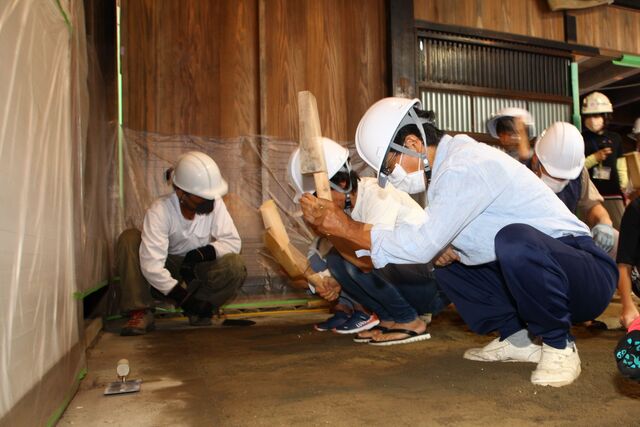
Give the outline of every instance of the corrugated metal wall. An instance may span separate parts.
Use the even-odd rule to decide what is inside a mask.
[[[472,132],[471,103],[471,96],[462,94],[437,92],[421,91],[420,96],[424,108],[435,111],[437,115],[437,123],[438,127],[444,130],[453,130],[461,132]]]
[[[502,109],[508,107],[515,107],[527,109],[527,105],[526,101],[509,99],[486,97],[482,97],[478,96],[473,98],[474,117],[473,130],[475,132],[481,133],[486,132],[485,123],[493,114]]]
[[[423,82],[460,85],[510,90],[562,96],[570,96],[569,66],[571,61],[565,57],[548,55],[521,50],[483,45],[478,42],[470,43],[440,39],[439,33],[433,33],[428,37],[419,37],[419,46],[421,54],[418,79]]]
[[[542,52],[523,45],[499,42],[497,47],[495,41],[432,31],[422,31],[418,38],[418,84],[420,97],[425,107],[436,112],[438,124],[444,131],[486,133],[485,123],[493,114],[506,107],[516,107],[527,109],[533,116],[536,123],[536,129],[540,132],[554,122],[570,120],[570,90],[569,59],[561,53],[550,51]]]
[[[551,103],[547,102],[530,101],[528,104],[528,110],[534,117],[537,129],[539,133],[541,132],[554,122],[559,121],[571,122],[571,110],[570,105],[566,104]]]
[[[528,110],[534,118],[539,133],[555,121],[570,121],[570,108],[568,104],[534,101],[530,101],[469,95],[457,93],[421,90],[420,98],[425,108],[435,111],[437,115],[437,124],[442,130],[457,132],[469,132],[482,133],[486,132],[485,123],[490,117],[501,109],[507,107],[516,107]]]

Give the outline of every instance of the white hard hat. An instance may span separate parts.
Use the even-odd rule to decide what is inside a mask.
[[[396,133],[400,128],[408,124],[420,125],[417,120],[407,114],[415,107],[421,108],[421,103],[419,99],[411,99],[396,97],[389,97],[378,101],[367,110],[359,122],[356,132],[355,141],[358,154],[362,159],[378,173],[380,172],[384,159]],[[418,126],[422,134],[422,126]],[[426,143],[423,134],[422,139]]]
[[[560,179],[572,180],[578,177],[583,169],[585,160],[584,153],[584,141],[580,132],[574,125],[564,122],[556,122],[547,128],[535,144],[534,151],[540,162],[544,167],[550,176]]]
[[[583,100],[582,111],[581,109],[582,114],[591,114],[608,113],[612,113],[613,111],[612,105],[609,99],[603,94],[599,92],[593,92],[585,97]]]
[[[228,190],[228,184],[222,177],[219,168],[213,159],[204,153],[196,151],[192,151],[181,155],[178,159],[174,170],[173,179],[174,185],[184,191],[208,200],[216,199],[225,195]]]
[[[640,134],[640,117],[635,120],[633,129],[632,129],[631,133],[628,134],[628,137],[632,139],[635,139],[638,134]]]
[[[499,139],[496,129],[497,123],[500,119],[507,118],[513,118],[517,117],[521,119],[526,127],[527,127],[529,140],[535,136],[535,121],[529,112],[525,109],[514,107],[508,107],[500,110],[491,117],[486,123],[486,127],[489,134],[494,138]]]
[[[298,147],[291,155],[288,162],[288,171],[290,184],[296,192],[294,198],[294,202],[298,202],[303,193],[312,193],[316,190],[313,176],[309,175],[302,175],[300,165],[300,149]],[[327,170],[327,174],[330,180],[345,164],[349,156],[349,152],[347,148],[341,146],[330,138],[321,137]]]

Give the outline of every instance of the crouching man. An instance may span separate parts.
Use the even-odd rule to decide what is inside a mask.
[[[501,336],[484,347],[467,350],[463,357],[474,361],[532,362],[538,365],[531,375],[532,384],[560,387],[571,383],[580,375],[581,365],[574,339],[570,333],[571,324],[596,318],[608,306],[618,281],[618,270],[613,259],[595,245],[588,227],[577,219],[548,187],[523,165],[506,155],[465,135],[447,136],[435,126],[435,113],[422,111],[420,101],[401,98],[386,98],[373,105],[361,120],[356,135],[356,145],[362,158],[377,171],[381,185],[397,174],[398,165],[418,182],[411,188],[427,190],[429,203],[425,222],[418,226],[408,224],[392,228],[373,225],[371,229],[350,219],[326,201],[307,196],[300,200],[305,220],[313,224],[320,232],[348,240],[364,252],[369,250],[374,266],[380,268],[389,263],[416,263],[432,261],[442,251],[453,252],[452,262],[434,270],[437,282],[472,330],[482,335],[497,330]],[[534,341],[533,337],[542,338],[542,346]]]
[[[142,335],[154,328],[153,310],[154,296],[171,298],[186,313],[192,326],[203,326],[211,324],[212,313],[233,296],[246,278],[246,268],[240,255],[241,239],[222,199],[229,189],[216,163],[204,153],[193,151],[180,156],[172,173],[173,192],[156,200],[146,212],[142,232],[136,229],[125,230],[119,237],[116,248],[121,290],[120,308],[130,319],[121,331],[121,335]]]

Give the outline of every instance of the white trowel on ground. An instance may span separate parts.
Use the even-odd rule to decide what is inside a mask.
[[[135,380],[128,380],[126,379],[130,372],[130,367],[127,359],[122,359],[118,362],[116,370],[119,380],[111,383],[107,386],[104,392],[104,395],[111,395],[131,393],[140,391],[142,380],[139,379]]]

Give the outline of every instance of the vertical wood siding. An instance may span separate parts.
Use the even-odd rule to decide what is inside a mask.
[[[169,134],[185,134],[223,137],[262,134],[288,139],[297,138],[297,91],[310,90],[317,96],[324,135],[340,140],[352,140],[359,119],[369,105],[386,94],[386,16],[384,0],[352,0],[236,0],[210,1],[130,0],[123,3],[123,64],[125,111],[125,126],[132,129]]]

